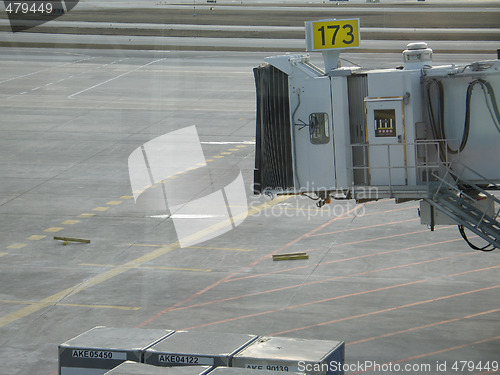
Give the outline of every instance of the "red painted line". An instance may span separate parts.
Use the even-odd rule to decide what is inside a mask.
[[[461,317],[437,322],[419,326],[393,332],[388,333],[381,335],[367,338],[347,343],[346,342],[346,347],[379,339],[393,336],[405,333],[416,331],[422,329],[429,328],[441,325],[459,321],[496,312],[500,311],[500,307],[499,309],[495,309],[477,313]]]
[[[296,328],[291,329],[279,332],[272,334],[272,336],[280,335],[307,329],[323,326],[354,319],[370,316],[401,309],[420,305],[434,302],[456,297],[489,290],[495,289],[500,287],[500,285],[493,286],[460,293],[445,296],[412,303],[389,308],[375,311],[367,313],[355,315],[343,318],[336,319],[328,321]],[[425,281],[430,279],[426,279]]]
[[[141,323],[136,326],[138,328],[143,327],[167,313],[174,310],[195,298],[201,295],[227,281],[239,274],[242,271],[240,270],[226,276],[214,283],[180,301],[172,306],[161,311],[152,317]],[[357,210],[359,206],[357,206],[352,209],[339,216],[334,218],[314,229],[300,236],[294,240],[274,251],[256,260],[246,267],[244,269],[253,267],[270,256],[278,253],[291,246],[312,234],[320,230],[343,217]]]
[[[343,230],[336,231],[324,233],[321,233],[310,236],[310,237],[314,237],[328,235],[340,233],[350,232],[354,231],[367,229],[379,227],[386,227],[389,225],[399,224],[402,223],[414,221],[418,221],[420,219],[416,218],[411,219],[403,220],[402,220],[391,222],[372,225],[356,228],[347,229]]]

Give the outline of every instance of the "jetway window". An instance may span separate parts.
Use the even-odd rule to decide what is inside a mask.
[[[375,136],[378,137],[396,137],[396,113],[395,109],[375,109],[374,112]]]
[[[329,142],[330,138],[329,132],[329,128],[328,113],[312,113],[309,117],[310,138],[311,144],[325,144]]]

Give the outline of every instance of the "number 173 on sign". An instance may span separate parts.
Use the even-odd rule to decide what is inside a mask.
[[[355,48],[359,47],[360,42],[359,19],[350,19],[348,20],[328,20],[310,21],[306,22],[306,36],[307,50],[312,51],[332,49],[336,49]]]

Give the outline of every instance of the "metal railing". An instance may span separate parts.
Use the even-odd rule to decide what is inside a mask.
[[[444,154],[445,161],[442,160],[442,149],[447,150],[448,141],[436,140],[424,140],[411,143],[383,144],[351,144],[353,162],[352,173],[353,178],[352,189],[357,189],[372,186],[372,176],[382,177],[387,176],[386,183],[374,185],[387,191],[389,195],[409,193],[422,192],[422,198],[431,196],[434,192],[439,181],[436,176],[445,175],[450,166],[451,162],[447,153]],[[386,155],[386,164],[377,159],[377,163],[370,163],[369,154]],[[396,162],[393,158],[403,155],[404,160],[398,159]]]

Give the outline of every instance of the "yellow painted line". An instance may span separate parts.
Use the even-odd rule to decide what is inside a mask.
[[[190,246],[185,248],[198,249],[219,250],[231,251],[235,251],[248,252],[253,251],[252,249],[238,248],[230,248],[212,247],[202,247],[194,246]]]
[[[168,267],[154,266],[139,266],[141,267],[136,267],[136,269],[149,269],[168,270],[181,271],[202,272],[212,272],[212,270],[210,269],[187,268]],[[116,265],[106,264],[81,263],[80,266],[102,267],[116,267]]]
[[[215,160],[211,159],[206,159],[206,162],[212,162]]]
[[[123,201],[111,201],[106,203],[108,205],[119,205],[123,203]]]
[[[12,244],[8,246],[7,247],[7,248],[12,249],[19,249],[23,248],[27,246],[27,244],[21,243],[15,243],[13,244]]]
[[[126,199],[124,200],[133,199],[133,196],[127,195],[123,195],[125,196],[121,196],[120,199]]]
[[[27,238],[29,240],[39,240],[43,239],[47,237],[46,235],[33,235]]]
[[[94,211],[101,211],[99,212],[105,211],[109,209],[109,207],[97,207],[92,210]]]
[[[83,213],[78,216],[78,217],[85,218],[87,218],[92,217],[96,215],[95,213]]]
[[[50,233],[55,233],[60,231],[64,229],[63,227],[51,227],[46,229],[43,231]]]
[[[206,163],[197,163],[194,165],[201,166],[206,166]]]
[[[236,248],[213,247],[211,247],[191,246],[189,246],[184,249],[202,249],[215,250],[236,251],[241,251],[245,252],[249,251],[253,251],[252,249]],[[129,244],[129,246],[148,247],[154,247],[158,248],[166,245],[154,244]]]
[[[141,309],[141,307],[118,306],[110,305],[105,305],[83,304],[76,304],[60,303],[59,306],[74,307],[88,307],[95,308],[114,309],[132,311],[136,311]],[[8,300],[0,300],[0,303],[13,304],[18,304],[29,305],[37,303],[37,302],[24,301]]]
[[[160,257],[165,255],[172,251],[180,248],[180,243],[177,241],[165,246],[164,246],[124,264],[113,268],[98,275],[73,286],[69,287],[39,301],[6,315],[0,317],[0,328],[8,325],[18,320],[40,311],[46,308],[60,303],[65,299],[97,285],[105,282],[134,268],[139,267]],[[288,196],[283,196],[255,207],[251,207],[248,211],[237,215],[232,218],[236,221],[242,220],[248,215],[254,215],[283,201],[290,198]],[[223,228],[227,228],[228,220],[224,220],[210,227],[193,234],[186,238],[186,242],[193,242],[205,238],[209,234],[215,233]]]
[[[246,145],[238,145],[235,147],[240,148],[244,148],[248,146]]]
[[[230,152],[222,152],[219,154],[224,155],[229,155],[232,153]]]
[[[212,157],[214,158],[218,158],[219,159],[225,157],[220,155],[216,155]]]
[[[67,225],[72,225],[76,224],[80,222],[79,220],[67,220],[63,222],[60,224]]]
[[[0,252],[0,257],[4,256],[8,254],[7,252]]]
[[[233,152],[235,151],[239,151],[238,150],[237,148],[233,148],[228,150]]]

